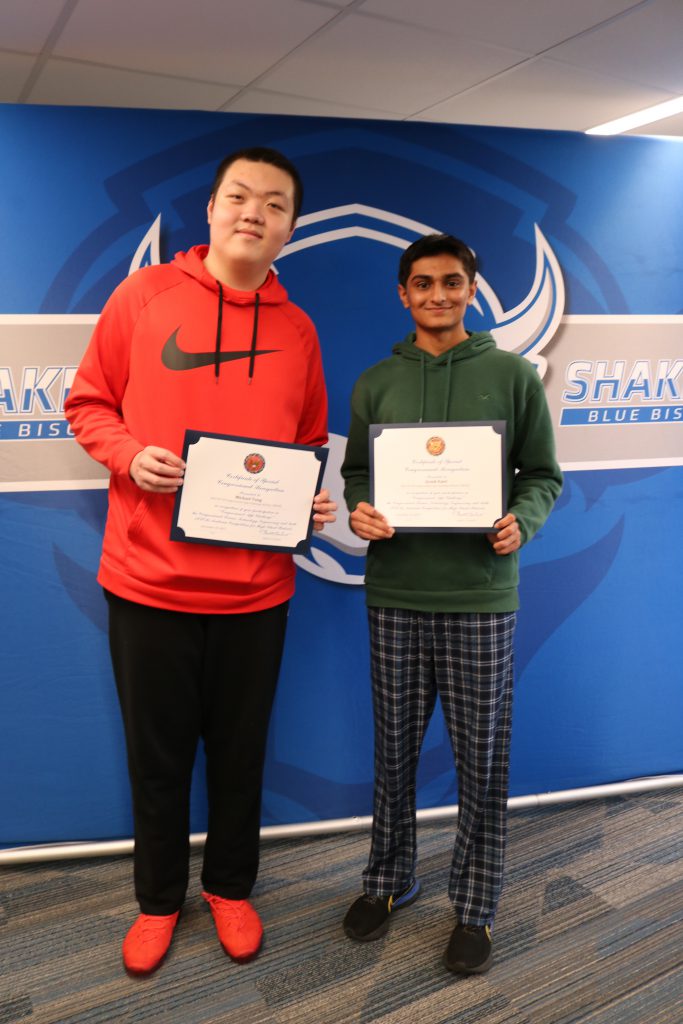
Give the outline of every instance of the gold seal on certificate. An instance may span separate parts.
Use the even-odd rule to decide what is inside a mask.
[[[439,436],[432,436],[427,440],[426,449],[431,456],[438,456],[444,453],[445,447],[445,442],[443,438]]]
[[[397,532],[491,532],[494,528],[494,523],[505,514],[505,421],[462,421],[425,424],[372,424],[369,431],[370,446],[371,502]]]
[[[328,451],[323,448],[187,430],[182,457],[186,464],[184,482],[176,495],[171,540],[303,553],[307,551],[313,524],[312,501],[319,491]]]

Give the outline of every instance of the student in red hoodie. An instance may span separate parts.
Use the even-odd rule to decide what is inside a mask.
[[[122,283],[107,302],[77,374],[65,410],[79,443],[111,471],[108,515],[98,578],[109,603],[110,647],[126,736],[135,828],[135,889],[141,912],[123,942],[123,959],[128,971],[145,974],[159,966],[170,945],[188,883],[190,783],[199,738],[205,745],[209,814],[201,882],[224,950],[238,962],[255,957],[262,942],[262,923],[248,899],[257,876],[262,778],[268,723],[280,665],[289,599],[294,591],[294,565],[288,553],[170,541],[174,495],[183,482],[182,449],[185,429],[320,446],[327,441],[327,402],[317,335],[308,316],[291,302],[270,265],[292,235],[303,195],[298,170],[278,151],[256,147],[231,154],[219,164],[207,208],[210,242],[178,254],[170,264],[142,268]],[[334,520],[334,504],[324,490],[313,501],[314,528]]]

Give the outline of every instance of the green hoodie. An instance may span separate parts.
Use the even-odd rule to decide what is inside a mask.
[[[516,515],[524,544],[530,540],[546,519],[562,487],[562,475],[556,460],[552,427],[542,382],[532,364],[518,355],[498,350],[491,333],[478,331],[437,358],[415,346],[415,333],[393,347],[393,355],[362,373],[352,394],[350,431],[342,473],[346,481],[345,498],[350,512],[362,501],[370,501],[368,425],[385,423],[502,420],[506,422],[506,469],[508,510]],[[503,612],[518,609],[518,553],[497,556],[485,534],[453,533],[397,533],[391,539],[370,542],[366,568],[367,605],[447,612]]]

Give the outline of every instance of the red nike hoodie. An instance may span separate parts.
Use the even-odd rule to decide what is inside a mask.
[[[327,404],[318,339],[310,318],[291,302],[272,270],[257,292],[235,291],[216,281],[204,268],[207,246],[196,246],[167,264],[141,269],[125,280],[107,302],[79,368],[64,409],[80,444],[111,471],[108,514],[98,578],[103,587],[128,600],[173,610],[218,613],[252,612],[272,607],[290,598],[294,589],[294,566],[289,554],[170,541],[174,496],[141,491],[128,474],[131,461],[146,445],[157,445],[181,456],[185,429],[321,446],[327,442]]]

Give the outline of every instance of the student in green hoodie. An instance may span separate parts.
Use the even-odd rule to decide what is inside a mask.
[[[513,670],[513,639],[518,601],[518,550],[541,528],[562,488],[562,477],[556,458],[550,417],[541,380],[532,364],[518,355],[499,350],[489,332],[468,333],[462,320],[476,293],[476,258],[463,242],[449,235],[429,235],[414,242],[403,254],[399,266],[399,298],[414,320],[415,330],[393,348],[392,355],[363,373],[354,387],[348,444],[342,471],[352,530],[369,543],[366,572],[375,728],[375,792],[370,860],[363,874],[363,892],[344,917],[345,934],[356,941],[372,941],[387,932],[392,911],[412,903],[421,889],[416,874],[415,777],[421,745],[438,693],[454,751],[458,777],[459,811],[449,885],[456,921],[444,957],[446,968],[460,974],[484,973],[492,963],[492,927],[502,885],[506,822]],[[369,424],[505,420],[507,510],[492,533],[396,533],[381,511],[370,504]]]

